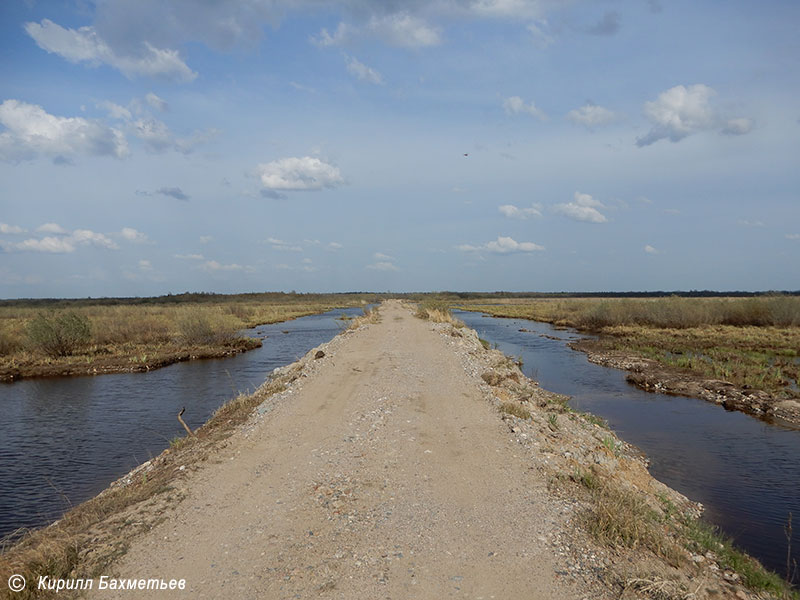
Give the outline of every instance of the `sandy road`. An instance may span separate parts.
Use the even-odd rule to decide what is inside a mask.
[[[348,335],[288,400],[279,404],[210,461],[187,477],[187,496],[170,518],[134,543],[113,569],[122,578],[186,578],[187,588],[184,592],[120,592],[116,597],[403,599],[407,598],[562,599],[584,597],[559,575],[544,539],[558,524],[540,477],[518,453],[515,442],[441,335],[395,302],[381,307],[382,321]],[[91,597],[114,598],[114,593],[95,591]]]

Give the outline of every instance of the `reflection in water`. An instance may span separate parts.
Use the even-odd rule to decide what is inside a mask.
[[[774,571],[785,573],[786,541],[783,528],[790,510],[797,520],[800,510],[800,431],[767,424],[739,412],[730,412],[703,400],[647,393],[627,383],[624,372],[589,363],[584,354],[567,348],[566,342],[581,337],[573,332],[555,330],[548,324],[516,319],[500,319],[459,311],[456,315],[481,336],[507,354],[522,357],[526,374],[538,380],[544,389],[572,396],[571,407],[603,417],[622,438],[643,450],[652,461],[650,471],[655,477],[706,507],[706,517],[718,525],[742,547]]]
[[[343,313],[354,315],[362,313],[360,309],[339,309],[328,313],[256,328],[259,336],[267,335],[263,347],[231,358],[180,363],[148,373],[24,380],[0,386],[0,502],[0,537],[20,527],[36,527],[58,518],[64,510],[97,494],[111,482],[168,447],[171,438],[186,435],[175,416],[185,406],[184,420],[193,429],[203,424],[219,406],[240,392],[252,391],[262,383],[273,369],[292,362],[339,332],[342,322],[334,319]]]

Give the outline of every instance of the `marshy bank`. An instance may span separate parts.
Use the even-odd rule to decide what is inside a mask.
[[[574,348],[587,352],[592,362],[631,371],[628,381],[646,390],[697,397],[763,418],[778,419],[800,426],[800,297],[775,295],[750,298],[736,298],[568,299],[475,299],[460,303],[465,308],[505,318],[521,318],[550,323],[558,327],[572,327],[592,335],[592,339],[575,341]]]
[[[211,294],[185,294],[153,298],[64,300],[21,300],[0,302],[0,382],[9,382],[24,378],[142,372],[189,360],[227,357],[259,347],[261,340],[243,334],[242,330],[328,311],[335,308],[361,306],[373,300],[370,294],[291,294],[267,293],[228,296]]]

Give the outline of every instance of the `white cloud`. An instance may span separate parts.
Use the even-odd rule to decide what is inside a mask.
[[[286,241],[271,237],[265,241],[273,247],[271,248],[282,251],[303,252],[303,248],[298,245],[294,245]]]
[[[642,146],[651,144],[661,139],[668,138],[673,142],[679,141],[685,137],[699,131],[711,129],[715,126],[716,118],[709,104],[709,99],[716,93],[713,89],[703,84],[697,84],[687,87],[680,84],[661,93],[656,101],[646,102],[644,106],[644,114],[653,125],[650,132],[637,140],[637,145]]]
[[[499,206],[498,209],[505,217],[524,220],[533,217],[542,217],[541,209],[541,205],[537,204],[534,204],[530,207],[524,208],[520,208],[514,205],[508,204]]]
[[[206,244],[214,240],[212,239],[215,239],[211,236],[205,235],[207,236],[200,236],[199,240],[201,244]]]
[[[652,255],[659,254],[659,251],[654,247],[648,244],[644,246],[644,252]]]
[[[386,261],[380,261],[373,264],[367,265],[366,269],[381,271],[397,271],[398,269],[392,262]]]
[[[353,57],[346,57],[347,63],[347,71],[358,79],[373,84],[380,85],[384,83],[381,74],[375,70],[362,63]]]
[[[69,232],[59,225],[55,223],[45,223],[37,228],[36,232],[42,233],[61,234],[66,234]]]
[[[386,254],[379,252],[377,252],[373,254],[373,258],[377,261],[393,261],[394,259],[393,257]]]
[[[544,3],[537,0],[468,0],[462,4],[467,12],[473,15],[481,17],[506,18],[512,19],[525,18],[537,18],[541,17],[544,11]]]
[[[440,29],[430,25],[422,18],[408,12],[403,11],[392,13],[374,14],[364,23],[357,25],[340,22],[333,34],[323,27],[317,37],[310,39],[313,43],[324,47],[345,45],[360,37],[374,37],[392,46],[412,48],[433,46],[441,43]]]
[[[539,109],[535,105],[533,102],[526,104],[520,96],[513,96],[504,100],[503,107],[506,113],[510,115],[525,113],[535,117],[541,120],[546,120],[547,116]]]
[[[204,256],[201,254],[176,254],[175,253],[174,258],[185,260],[204,260]]]
[[[542,19],[529,24],[527,28],[532,35],[534,44],[539,48],[545,48],[553,44],[555,40],[547,31],[549,26],[546,20]]]
[[[296,191],[319,190],[326,188],[333,188],[345,183],[339,169],[316,158],[307,156],[284,158],[268,163],[258,165],[256,170],[260,178],[263,189],[274,191]]]
[[[372,16],[367,27],[375,36],[391,45],[403,47],[423,47],[437,45],[441,43],[439,30],[429,25],[422,19],[407,12],[402,12],[381,16]]]
[[[5,223],[0,223],[0,234],[20,234],[25,233],[25,230],[18,226],[9,225]]]
[[[121,230],[120,234],[125,240],[136,243],[146,243],[148,239],[147,235],[133,228],[126,227]]]
[[[86,62],[93,66],[105,64],[117,69],[129,78],[141,76],[157,77],[180,82],[190,82],[198,76],[183,61],[176,50],[157,48],[147,41],[142,41],[133,52],[122,54],[113,49],[97,32],[94,27],[87,26],[76,29],[65,28],[45,18],[39,23],[30,22],[25,24],[25,30],[34,39],[38,46],[48,52],[57,54],[73,63]]]
[[[765,222],[758,220],[752,220],[740,219],[738,222],[739,225],[750,227],[765,227]]]
[[[10,246],[13,249],[24,251],[54,253],[70,253],[75,251],[75,245],[72,239],[67,237],[45,237],[40,239],[31,238]]]
[[[162,112],[166,112],[169,108],[168,103],[163,99],[151,92],[145,95],[145,101],[152,107]]]
[[[73,232],[69,238],[79,244],[84,245],[92,245],[109,249],[118,249],[117,244],[103,234],[84,229],[78,229]]]
[[[4,245],[5,250],[53,253],[70,253],[75,251],[78,246],[92,246],[114,250],[119,249],[118,245],[104,234],[84,229],[78,229],[67,235],[61,235],[60,237],[48,236],[41,238],[30,238],[18,243]],[[37,229],[38,232],[67,233],[56,224],[48,223]]]
[[[327,245],[327,249],[334,251],[342,248],[343,246],[342,244],[334,241],[335,242],[331,242]]]
[[[332,34],[325,28],[321,29],[319,36],[315,38],[311,38],[312,42],[324,47],[331,46],[336,46],[343,45],[351,39],[355,32],[353,27],[341,21],[338,25],[336,30]]]
[[[166,124],[163,122],[151,117],[145,117],[132,122],[132,130],[134,135],[143,141],[148,149],[155,152],[162,152],[173,147],[174,143],[173,136]]]
[[[510,237],[499,236],[496,240],[490,241],[480,246],[465,244],[457,246],[457,249],[467,252],[489,251],[489,252],[501,254],[541,251],[546,250],[543,246],[530,242],[518,242]]]
[[[231,271],[242,271],[246,269],[246,267],[235,263],[229,264],[222,264],[215,260],[211,260],[204,263],[199,268],[208,272]]]
[[[29,104],[13,99],[9,99],[0,104],[0,124],[6,127],[6,131],[0,133],[0,160],[10,160],[31,159],[40,153],[52,157],[66,157],[76,154],[122,158],[128,154],[128,147],[124,135],[120,130],[108,127],[102,123],[78,117],[60,117],[49,114],[41,106]]]
[[[712,88],[703,84],[696,84],[687,87],[679,85],[662,92],[655,101],[645,103],[643,111],[645,116],[652,124],[651,130],[645,135],[637,139],[636,144],[641,147],[652,144],[662,139],[669,139],[673,142],[677,142],[688,136],[702,131],[717,130],[726,135],[743,135],[752,131],[753,121],[748,118],[741,118],[722,119],[711,106],[710,100],[716,93]]]
[[[785,235],[786,239],[793,240],[800,240],[800,233],[795,233],[793,234],[787,234]]]
[[[748,133],[752,130],[754,124],[752,120],[748,118],[734,118],[727,121],[721,131],[722,134],[729,135],[744,135]]]
[[[128,120],[132,119],[132,113],[128,108],[109,101],[102,101],[97,104],[97,107],[107,111],[110,117],[117,120]]]
[[[604,223],[608,219],[597,209],[604,208],[603,204],[591,197],[592,195],[575,192],[574,199],[572,202],[558,204],[554,205],[554,210],[574,220],[593,223]]]
[[[141,259],[143,260],[139,260],[138,265],[139,269],[143,271],[150,271],[154,268],[149,260]]]
[[[577,124],[582,125],[589,129],[591,129],[611,123],[617,118],[616,114],[610,110],[600,106],[591,104],[586,104],[580,108],[570,111],[567,115],[568,119]]]

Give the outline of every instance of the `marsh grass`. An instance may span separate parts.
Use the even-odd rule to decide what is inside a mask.
[[[623,487],[608,475],[591,470],[578,470],[571,476],[587,493],[589,502],[582,516],[583,527],[596,539],[609,547],[650,551],[674,567],[680,567],[687,562],[687,552],[704,555],[710,551],[721,569],[734,571],[740,576],[743,584],[755,592],[768,594],[774,598],[800,600],[800,594],[778,575],[768,571],[756,560],[737,549],[730,539],[720,534],[717,528],[693,516],[682,514],[668,498],[662,495],[658,497],[659,511],[650,505],[642,494],[634,490]],[[607,448],[613,444],[613,440],[604,444]]]
[[[449,302],[435,298],[431,298],[422,301],[418,304],[415,316],[424,320],[429,320],[435,323],[448,323],[457,328],[461,328],[466,327],[464,323],[451,315]]]
[[[800,394],[800,297],[775,295],[751,298],[688,298],[676,297],[645,299],[516,299],[488,305],[480,300],[471,300],[460,305],[465,308],[503,317],[524,318],[549,322],[561,326],[569,326],[603,334],[598,341],[599,348],[632,353],[655,360],[666,366],[684,369],[701,376],[724,380],[738,386],[764,390],[779,397],[798,398]]]
[[[257,347],[258,342],[240,337],[239,331],[262,324],[274,323],[344,307],[359,306],[375,299],[372,295],[354,294],[309,295],[273,294],[230,296],[198,295],[194,294],[153,299],[57,301],[0,301],[0,371],[15,370],[24,375],[63,365],[79,370],[79,363],[88,370],[99,361],[125,366],[140,362],[141,357],[147,357],[147,361],[157,365],[187,351],[193,356],[210,356]],[[89,325],[89,337],[65,354],[59,351],[49,351],[38,340],[45,338],[40,315],[48,319],[48,323],[58,322],[68,315]],[[32,330],[39,332],[32,340],[30,335]]]

